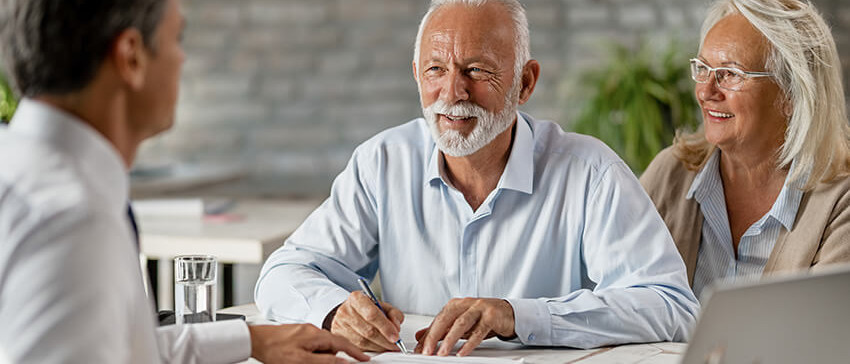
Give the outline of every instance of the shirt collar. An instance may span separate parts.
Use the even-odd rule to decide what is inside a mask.
[[[530,124],[522,114],[517,112],[516,130],[510,155],[507,163],[496,189],[510,189],[529,194],[533,193],[534,159],[534,149],[535,145],[533,131]],[[436,180],[441,181],[444,185],[450,186],[444,170],[445,166],[443,155],[435,144],[427,167],[425,183],[429,184]]]
[[[718,189],[722,190],[722,185],[719,174],[719,149],[715,149],[704,166],[698,173],[694,179],[686,196],[687,199],[691,199],[695,198],[698,202],[704,201],[710,193],[710,192]]]
[[[792,182],[791,178],[794,173],[797,163],[796,158],[792,162],[787,176],[779,195],[767,214],[777,220],[789,231],[793,228],[799,206],[803,193],[802,187],[806,182],[810,173],[807,171],[801,179]],[[686,196],[687,199],[695,198],[698,202],[702,203],[707,200],[708,196],[713,193],[722,193],[722,183],[719,172],[720,150],[716,148],[709,160],[695,178]]]
[[[806,171],[803,177],[794,182],[791,179],[797,166],[797,161],[795,158],[792,162],[782,189],[774,204],[768,214],[774,217],[789,231],[793,228],[799,206],[803,193],[803,187],[808,179],[811,171]]]
[[[72,157],[84,173],[88,183],[97,191],[104,194],[112,205],[124,209],[129,195],[129,182],[126,168],[120,155],[111,142],[88,124],[77,117],[45,103],[25,98],[19,104],[15,114],[10,122],[9,131],[16,134],[42,141],[66,155]]]

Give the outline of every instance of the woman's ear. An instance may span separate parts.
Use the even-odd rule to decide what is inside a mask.
[[[786,121],[787,122],[789,122],[793,114],[794,109],[793,108],[793,104],[790,98],[784,96],[780,104],[781,110],[784,117],[785,115]]]

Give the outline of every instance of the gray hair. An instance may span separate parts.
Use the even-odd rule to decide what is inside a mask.
[[[132,28],[139,30],[147,47],[152,51],[154,33],[163,16],[166,0],[0,0],[0,44],[3,63],[12,82],[22,95],[30,97],[45,94],[66,94],[84,88],[93,78],[106,57],[116,36],[127,29]]]
[[[850,169],[850,131],[842,83],[841,65],[836,46],[828,25],[813,5],[806,1],[794,0],[718,0],[712,5],[702,26],[700,48],[707,34],[721,19],[733,14],[741,14],[766,38],[770,45],[769,53],[764,67],[781,90],[784,98],[779,106],[790,105],[790,113],[784,142],[779,153],[777,167],[784,168],[796,159],[797,165],[791,179],[796,182],[812,172],[804,188],[809,189],[819,182],[826,182],[847,174]],[[705,144],[704,135],[698,133],[692,137],[701,137]]]
[[[491,2],[495,2],[503,5],[509,13],[513,21],[514,31],[515,56],[514,73],[514,79],[521,77],[521,73],[524,66],[531,58],[530,49],[530,40],[528,22],[525,10],[521,3],[517,0],[432,0],[429,9],[421,21],[416,38],[414,52],[414,64],[419,68],[419,60],[421,45],[421,41],[426,25],[435,11],[446,5],[458,4],[471,7],[479,7]]]

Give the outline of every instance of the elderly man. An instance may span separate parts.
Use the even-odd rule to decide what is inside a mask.
[[[683,340],[694,322],[698,304],[688,286],[685,268],[659,215],[627,166],[609,149],[593,138],[563,132],[556,124],[536,120],[516,109],[530,98],[541,70],[538,62],[530,59],[527,22],[523,7],[515,0],[435,0],[421,23],[413,64],[414,79],[418,82],[424,117],[381,133],[358,147],[345,170],[335,179],[330,196],[265,264],[254,296],[264,315],[278,321],[307,321],[341,334],[365,350],[394,350],[404,312],[437,316],[429,327],[417,334],[419,352],[446,356],[461,337],[468,340],[457,354],[466,355],[485,338],[497,336],[530,345],[589,347],[636,342]],[[357,277],[373,277],[380,269],[386,318],[366,296],[358,291]]]
[[[226,363],[246,360],[251,355],[267,363],[326,363],[343,360],[331,354],[340,349],[363,361],[369,358],[343,339],[310,325],[274,326],[248,326],[240,320],[156,328],[154,314],[144,293],[131,213],[128,220],[128,170],[140,142],[172,125],[180,71],[184,56],[180,41],[184,23],[179,0],[72,1],[40,0],[0,0],[0,44],[13,80],[25,97],[7,129],[0,131],[0,253],[0,361],[4,360],[3,349],[13,363]]]

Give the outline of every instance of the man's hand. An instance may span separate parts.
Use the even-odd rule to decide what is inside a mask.
[[[463,356],[467,355],[484,340],[497,335],[505,337],[515,337],[515,320],[512,306],[506,300],[491,298],[456,298],[449,301],[435,318],[429,327],[416,332],[417,345],[414,352],[430,355],[434,354],[439,341],[443,340],[436,354],[440,356],[447,356],[460,338],[468,341],[459,349],[457,356]]]
[[[309,324],[295,324],[291,325],[267,325],[249,326],[251,341],[251,356],[264,363],[348,363],[345,359],[334,356],[338,351],[342,351],[358,361],[369,361],[370,358],[359,350],[352,344],[343,338],[332,334]]]
[[[405,318],[402,312],[386,302],[381,302],[381,306],[387,312],[386,316],[362,291],[356,291],[351,293],[347,300],[340,305],[331,323],[331,332],[346,338],[361,350],[378,352],[399,350],[394,344],[399,338],[401,324]]]

